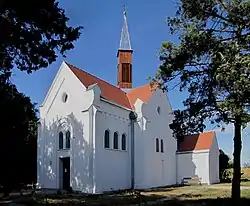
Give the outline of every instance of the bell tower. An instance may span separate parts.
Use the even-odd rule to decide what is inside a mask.
[[[124,10],[123,14],[124,18],[124,21],[121,34],[120,44],[117,55],[118,59],[118,87],[124,89],[128,89],[132,88],[132,55],[133,51],[131,47],[130,38],[128,30],[127,18],[126,13],[126,9],[124,5]]]

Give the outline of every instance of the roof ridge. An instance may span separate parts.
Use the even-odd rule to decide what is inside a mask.
[[[146,84],[144,85],[143,85],[133,88],[126,92],[126,93],[130,93],[129,92],[134,90],[137,89],[142,88],[140,87],[150,86],[150,84]]]
[[[68,65],[69,65],[82,72],[84,72],[91,76],[96,78],[103,82],[104,82],[110,85],[111,86],[112,86],[117,89],[126,94],[126,92],[125,92],[119,88],[112,84],[94,75],[90,73],[75,66],[67,62],[64,62]]]
[[[185,136],[199,135],[201,134],[208,133],[215,133],[215,131],[213,130],[208,130],[210,131],[206,131],[197,133],[184,135]]]

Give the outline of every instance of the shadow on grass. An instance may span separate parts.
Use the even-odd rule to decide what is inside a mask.
[[[201,206],[199,205],[206,206],[234,206],[238,205],[242,206],[246,206],[250,205],[250,199],[241,199],[237,204],[233,203],[233,202],[231,198],[220,198],[216,199],[204,199],[184,200],[172,199],[174,200],[169,200],[159,203],[157,203],[157,206],[165,206],[163,205],[177,206],[175,205],[182,206],[186,205],[193,206]]]
[[[163,205],[175,206],[177,205],[182,206],[186,205],[193,206],[211,206],[220,205],[231,206],[235,205],[230,198],[207,199],[191,200],[185,200],[175,199],[163,201],[150,201],[150,204],[135,199],[131,199],[113,198],[112,200],[102,199],[91,200],[89,199],[81,199],[81,201],[73,199],[66,201],[67,200],[55,201],[40,201],[28,200],[20,202],[21,204],[29,206],[51,206],[60,205],[64,206],[69,205],[67,206],[73,205],[78,206],[83,205],[108,206],[117,205],[115,206],[122,205],[150,205],[165,206]],[[236,204],[238,205],[245,206],[249,206],[250,204],[250,199],[242,199]]]
[[[100,205],[104,206],[105,205],[134,205],[132,204],[141,205],[146,205],[146,203],[151,202],[151,203],[160,199],[165,198],[165,196],[153,195],[148,196],[144,195],[141,195],[140,192],[124,192],[126,191],[114,194],[90,195],[76,194],[46,195],[38,195],[34,198],[30,197],[24,197],[18,201],[15,202],[20,204],[32,206],[35,205],[39,205],[43,206],[48,205],[95,205],[97,206]]]
[[[24,197],[17,202],[23,205],[35,206],[45,206],[60,205],[65,206],[76,205],[74,206],[83,205],[93,205],[97,206],[102,205],[102,206],[123,205],[156,205],[160,206],[167,205],[183,205],[196,206],[201,205],[205,206],[226,205],[237,205],[250,206],[250,199],[241,199],[237,204],[233,204],[232,199],[228,198],[222,198],[206,199],[200,194],[188,194],[173,195],[149,194],[145,195],[138,191],[125,190],[123,191],[109,192],[109,193],[98,195],[85,195],[81,193],[63,194],[38,195],[34,198],[30,197]],[[165,189],[170,189],[169,187]]]

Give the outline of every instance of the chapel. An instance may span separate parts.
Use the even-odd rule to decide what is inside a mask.
[[[67,189],[71,188],[75,191],[79,191],[87,193],[101,193],[107,191],[136,188],[142,189],[170,185],[181,184],[183,179],[197,177],[204,184],[211,184],[219,181],[219,152],[216,135],[213,131],[187,136],[178,145],[168,125],[173,121],[172,111],[167,94],[154,85],[149,84],[133,88],[133,70],[138,68],[133,68],[133,52],[130,40],[126,11],[123,11],[123,25],[117,55],[118,62],[117,67],[117,85],[113,85],[67,62],[63,62],[57,73],[43,102],[40,106],[40,115],[37,144],[37,175],[38,187],[42,189]]]

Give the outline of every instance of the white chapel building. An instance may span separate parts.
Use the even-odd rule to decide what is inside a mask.
[[[37,169],[37,180],[40,188],[61,189],[66,189],[70,187],[75,191],[90,193],[100,193],[106,191],[135,188],[139,189],[178,184],[185,178],[194,177],[200,177],[202,183],[211,184],[219,181],[219,151],[215,133],[209,132],[185,137],[183,141],[177,144],[168,125],[172,122],[171,107],[166,93],[154,86],[146,85],[136,88],[132,88],[132,57],[133,51],[131,47],[126,16],[124,11],[124,24],[122,30],[120,44],[118,51],[118,86],[113,85],[68,63],[63,62],[57,73],[44,101],[40,107],[40,118],[38,130]]]

